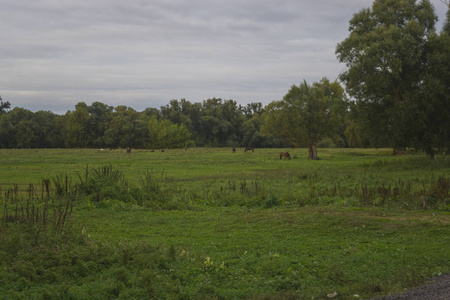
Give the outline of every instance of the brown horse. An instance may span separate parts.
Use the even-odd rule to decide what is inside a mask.
[[[131,153],[131,148],[129,146],[127,149],[127,153]]]
[[[245,152],[250,151],[254,152],[254,148],[252,147],[246,147],[244,151]]]
[[[280,160],[281,160],[283,156],[286,160],[286,158],[290,160],[291,158],[290,154],[287,152],[280,152]]]

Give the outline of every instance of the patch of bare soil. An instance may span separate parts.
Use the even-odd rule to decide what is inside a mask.
[[[450,299],[450,274],[446,274],[438,277],[432,278],[428,281],[429,283],[423,286],[412,289],[399,294],[390,295],[372,299],[373,300],[446,300]]]

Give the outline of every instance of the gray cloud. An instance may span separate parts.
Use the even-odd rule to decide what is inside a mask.
[[[247,1],[167,0],[152,1],[138,0],[78,0],[28,0],[24,1],[0,0],[1,7],[0,14],[0,95],[14,106],[24,107],[31,110],[49,110],[60,113],[73,109],[77,101],[100,101],[110,105],[128,105],[138,110],[165,105],[172,99],[185,98],[195,103],[213,97],[233,99],[242,104],[253,102],[267,103],[282,98],[292,84],[297,84],[304,79],[311,82],[325,76],[334,81],[343,67],[338,62],[334,53],[336,45],[348,35],[348,23],[354,12],[371,5],[372,0],[251,0]],[[440,19],[444,18],[445,6],[438,0],[434,0]]]

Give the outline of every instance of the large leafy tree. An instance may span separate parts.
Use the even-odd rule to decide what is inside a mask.
[[[316,82],[310,85],[305,81],[298,86],[294,85],[291,88],[281,101],[273,101],[268,105],[264,114],[264,124],[262,128],[263,133],[266,133],[284,138],[296,146],[307,146],[309,150],[309,154],[308,159],[313,160],[319,159],[317,153],[317,143],[325,137],[336,138],[339,126],[343,123],[346,111],[347,103],[343,88],[336,81],[331,83],[328,79],[324,78],[320,82]]]
[[[349,95],[355,98],[356,102],[353,107],[356,111],[352,115],[367,139],[375,146],[391,146],[394,150],[410,146],[424,150],[432,157],[436,147],[440,148],[442,130],[438,130],[440,120],[433,119],[442,115],[436,115],[436,108],[446,106],[442,91],[446,84],[442,76],[434,71],[441,63],[446,62],[444,69],[448,69],[447,54],[449,50],[435,31],[436,16],[433,7],[428,0],[418,2],[414,0],[375,0],[371,8],[360,10],[350,21],[350,36],[337,45],[336,53],[340,61],[346,64],[346,70],[339,76],[345,84]],[[439,96],[432,91],[440,86]]]
[[[443,31],[440,35],[431,35],[427,44],[427,54],[428,60],[418,92],[414,94],[411,100],[410,110],[413,121],[410,126],[412,132],[410,145],[415,148],[423,150],[432,158],[437,150],[447,151],[450,147],[450,86],[450,32]]]

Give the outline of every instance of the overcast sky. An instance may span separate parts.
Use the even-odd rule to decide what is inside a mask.
[[[253,102],[261,102],[265,105],[284,96],[291,86],[305,80],[309,83],[320,80],[324,76],[334,81],[345,66],[336,60],[335,46],[349,35],[348,24],[354,13],[371,6],[373,0],[125,0],[0,0],[0,96],[14,107],[22,107],[33,111],[46,110],[61,114],[73,109],[76,103],[83,101],[89,105],[96,100],[112,106],[126,105],[140,111],[148,107],[158,108],[169,103],[171,99],[185,99],[193,103],[212,98],[232,99],[243,105]],[[432,0],[440,21],[445,19],[446,6],[439,0]],[[443,26],[441,21],[437,26],[439,32]]]

